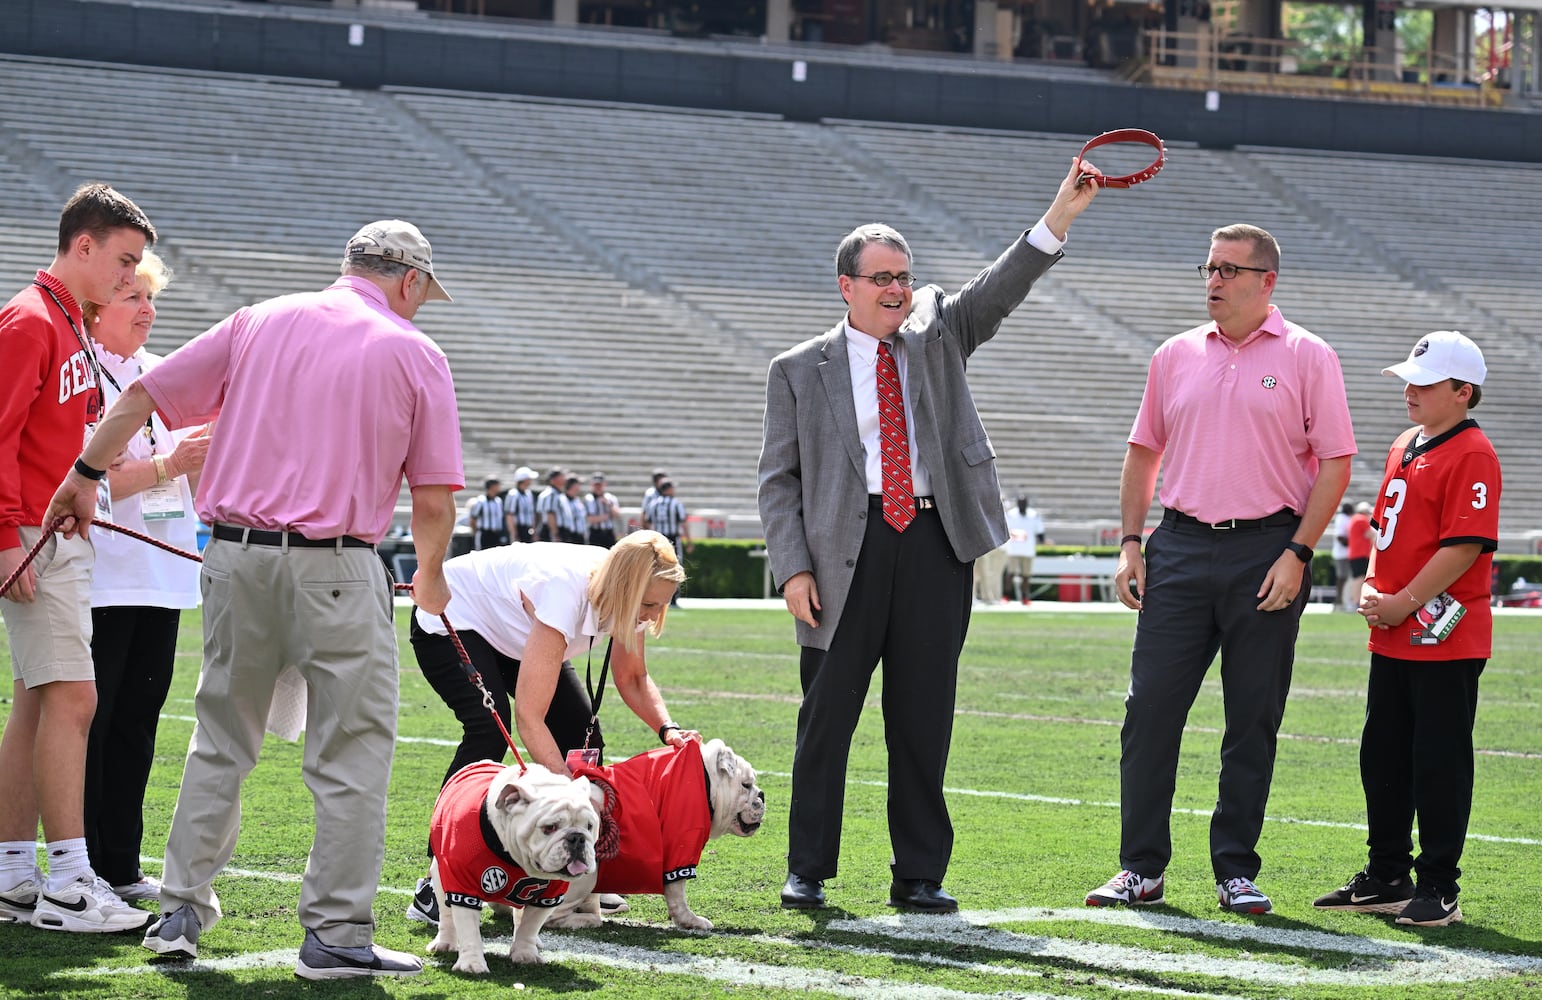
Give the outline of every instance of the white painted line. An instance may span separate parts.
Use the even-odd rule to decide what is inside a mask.
[[[1102,801],[990,790],[944,787],[945,794],[969,797],[996,798],[1053,805],[1074,806],[1120,809],[1120,802]],[[1367,832],[1367,828],[1364,824],[1274,816],[1265,816],[1266,822]],[[1542,846],[1542,839],[1488,835],[1468,832],[1467,839],[1492,843]],[[1184,808],[1175,806],[1171,813],[1201,817],[1212,817],[1213,809]],[[887,781],[848,779],[847,784],[887,789]],[[789,772],[756,770],[759,777],[792,778]]]
[[[1542,973],[1542,958],[1467,951],[1415,941],[1405,942],[1271,926],[1268,918],[1255,922],[1212,921],[1148,911],[1028,909],[937,915],[900,915],[829,922],[828,931],[944,945],[955,952],[961,944],[1012,955],[1103,969],[1124,969],[1141,975],[1203,975],[1225,983],[1250,982],[1274,985],[1359,987],[1460,982]],[[648,974],[666,973],[703,978],[722,984],[823,992],[859,1000],[878,995],[897,1000],[974,1000],[991,995],[851,975],[834,970],[653,950],[557,931],[547,931],[545,957],[553,963],[594,964]],[[1342,956],[1342,965],[1302,964],[1289,956],[1278,962],[1243,955],[1222,957],[1062,939],[995,928],[995,924],[1078,922],[1147,929],[1177,935]],[[787,950],[793,955],[812,947],[829,952],[886,958],[1000,976],[1037,977],[1036,970],[931,955],[771,935],[736,938]],[[294,967],[298,950],[286,949],[185,963],[92,968],[96,975],[175,974]],[[1236,993],[1213,994],[1151,986],[1145,979],[1126,981],[1095,974],[1085,983],[1106,988],[1213,1000]],[[507,956],[509,936],[488,937],[489,955]],[[1064,1000],[1059,994],[1011,992],[1007,995],[1028,1000]],[[60,970],[52,975],[76,976],[79,970]]]
[[[1328,968],[1262,960],[1242,955],[1223,957],[1153,950],[1139,947],[1064,940],[1039,935],[1023,936],[980,925],[980,914],[959,914],[950,919],[932,915],[908,915],[830,922],[826,930],[862,934],[876,934],[904,940],[965,945],[1038,958],[1070,961],[1099,968],[1143,973],[1203,975],[1225,981],[1233,980],[1276,985],[1363,986],[1467,981],[1542,972],[1542,957],[1504,955],[1415,944],[1401,945],[1364,938],[1269,928],[1264,923],[1253,929],[1249,939],[1285,947],[1322,947],[1321,940],[1336,941],[1333,951],[1344,953],[1343,966]],[[1039,920],[1090,919],[1099,923],[1149,927],[1181,933],[1225,937],[1216,929],[1234,924],[1176,917],[1165,917],[1165,927],[1157,927],[1147,915],[1112,912],[1101,918],[1087,918],[1081,911],[1041,910]],[[1314,944],[1296,944],[1303,937]],[[1019,911],[1018,916],[1036,911]]]

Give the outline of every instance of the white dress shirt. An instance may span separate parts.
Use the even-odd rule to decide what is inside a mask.
[[[848,350],[848,361],[853,391],[859,437],[864,451],[868,494],[881,494],[883,490],[876,370],[878,340],[851,327],[848,316],[845,327]],[[902,389],[907,432],[910,448],[912,487],[914,496],[932,496],[929,474],[917,451],[910,389],[907,380],[907,359],[902,341],[895,337],[887,340],[895,357]],[[1066,242],[1057,238],[1040,220],[1026,236],[1027,242],[1044,253],[1053,254],[1060,252]]]

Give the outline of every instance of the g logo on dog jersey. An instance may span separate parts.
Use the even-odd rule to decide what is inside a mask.
[[[479,882],[485,898],[497,898],[509,882],[509,873],[500,867],[493,866],[483,870]]]
[[[1274,389],[1277,385],[1277,379],[1271,375],[1267,375],[1262,378],[1261,383],[1264,388],[1269,389]]]

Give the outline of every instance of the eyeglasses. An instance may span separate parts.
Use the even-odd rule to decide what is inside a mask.
[[[1197,268],[1202,277],[1207,281],[1214,273],[1219,273],[1223,280],[1230,280],[1235,278],[1239,272],[1245,271],[1263,273],[1268,273],[1271,269],[1236,265],[1227,263],[1216,265],[1200,264]]]
[[[859,274],[851,274],[850,277],[867,279],[873,282],[877,287],[886,287],[896,281],[901,287],[910,288],[915,284],[915,276],[909,272],[902,272],[895,274],[888,272],[880,272],[871,275]]]

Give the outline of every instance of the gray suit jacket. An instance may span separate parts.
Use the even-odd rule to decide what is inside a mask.
[[[759,465],[759,506],[772,573],[779,590],[796,573],[812,570],[822,607],[818,630],[797,622],[798,644],[828,650],[848,595],[863,540],[868,506],[864,456],[858,433],[843,322],[823,335],[807,341],[773,359],[768,375],[763,447]],[[1008,538],[992,446],[979,417],[965,376],[968,358],[1024,299],[1035,281],[1061,256],[1045,254],[1028,244],[1024,233],[992,264],[955,294],[947,295],[931,284],[915,291],[912,310],[900,330],[906,358],[905,392],[915,419],[910,431],[929,475],[942,521],[957,559],[966,563],[998,547]]]

